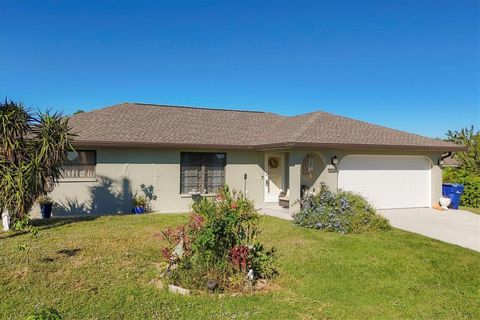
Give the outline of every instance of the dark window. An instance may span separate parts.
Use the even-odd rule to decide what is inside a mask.
[[[67,159],[63,166],[63,179],[71,179],[96,178],[96,151],[69,151],[67,155]]]
[[[203,153],[181,152],[181,193],[199,192],[202,193],[214,193],[225,184],[225,177],[226,153]]]

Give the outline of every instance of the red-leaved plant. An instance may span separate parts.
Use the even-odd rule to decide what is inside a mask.
[[[251,265],[250,264],[248,260],[249,254],[249,249],[248,247],[244,245],[239,245],[241,246],[234,246],[230,251],[229,256],[230,260],[234,266],[243,272],[247,272],[247,266]]]

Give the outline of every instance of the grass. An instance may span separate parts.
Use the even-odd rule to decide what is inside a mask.
[[[475,208],[460,206],[461,211],[462,210],[466,210],[476,214],[479,214],[480,216],[480,208]]]
[[[398,230],[372,235],[341,235],[297,227],[286,221],[268,217],[262,218],[263,239],[267,246],[275,246],[278,250],[280,275],[275,281],[276,291],[240,297],[196,296],[184,297],[171,294],[150,284],[157,274],[155,263],[160,260],[161,239],[157,235],[160,229],[186,221],[186,215],[159,215],[151,214],[101,217],[84,220],[52,220],[43,226],[31,252],[31,263],[27,267],[25,253],[16,251],[15,246],[28,240],[28,235],[0,234],[0,319],[23,319],[40,305],[57,308],[65,319],[352,319],[372,318],[393,319],[480,319],[480,313],[480,253]]]

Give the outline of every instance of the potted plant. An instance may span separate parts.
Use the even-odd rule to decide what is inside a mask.
[[[145,209],[148,203],[147,197],[142,195],[139,195],[135,194],[132,201],[134,206],[133,212],[136,214],[140,214],[145,212]]]
[[[39,203],[41,211],[42,219],[49,219],[51,216],[52,211],[53,203],[52,199],[46,195],[41,195],[37,200],[38,204]]]

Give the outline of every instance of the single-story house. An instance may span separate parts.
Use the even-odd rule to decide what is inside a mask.
[[[464,149],[457,145],[320,111],[294,116],[283,116],[275,113],[132,103],[123,103],[102,109],[74,115],[69,119],[72,130],[77,134],[74,144],[76,151],[70,152],[64,168],[64,176],[51,195],[56,202],[53,214],[107,213],[130,212],[132,208],[131,198],[139,191],[141,185],[152,186],[157,198],[152,204],[152,210],[165,213],[186,212],[196,195],[213,196],[220,186],[227,184],[233,189],[243,192],[259,206],[278,204],[280,195],[293,212],[299,208],[296,202],[305,190],[314,191],[323,182],[335,191],[339,189],[354,191],[363,195],[377,208],[429,207],[440,199],[442,180],[441,160],[446,153]]]

